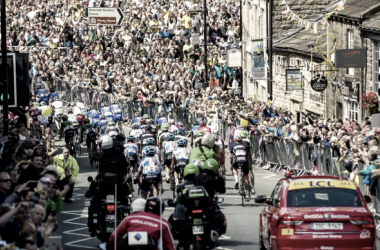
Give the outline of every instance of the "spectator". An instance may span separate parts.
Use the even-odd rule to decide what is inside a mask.
[[[18,184],[22,184],[26,182],[31,180],[34,181],[38,181],[40,178],[40,174],[43,170],[42,156],[38,154],[34,154],[31,158],[31,162],[30,162],[29,166],[22,171],[21,170],[20,175],[18,179]]]
[[[6,172],[0,172],[0,204],[2,204],[8,195],[10,191],[11,187],[11,179],[8,173]]]

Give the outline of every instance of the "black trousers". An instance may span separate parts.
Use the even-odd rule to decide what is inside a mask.
[[[60,190],[61,192],[67,184],[68,183],[64,180],[57,180],[56,184]],[[65,198],[64,200],[68,200],[68,199],[72,198],[74,186],[75,184],[74,182],[74,185],[70,188],[68,192],[66,193]]]

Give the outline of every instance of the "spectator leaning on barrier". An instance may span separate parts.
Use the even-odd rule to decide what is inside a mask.
[[[60,178],[57,183],[58,186],[62,191],[66,185],[71,181],[72,182],[70,190],[66,194],[64,202],[66,203],[70,203],[74,200],[71,199],[72,197],[75,182],[79,172],[79,166],[75,158],[69,154],[69,149],[65,148],[63,151],[63,153],[54,157],[53,164],[57,167]]]

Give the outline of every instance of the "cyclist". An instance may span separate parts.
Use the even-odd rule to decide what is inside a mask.
[[[192,144],[193,148],[197,147],[201,141],[203,136],[204,136],[204,132],[201,130],[197,130],[196,132],[195,130],[194,137],[195,138]]]
[[[168,124],[162,124],[161,127],[161,133],[159,133],[158,138],[159,147],[162,149],[163,142],[166,141],[166,138],[168,134]]]
[[[147,145],[148,145],[147,143],[147,139],[152,138],[155,140],[155,135],[151,133],[151,127],[150,125],[146,125],[145,130],[145,132],[140,136],[141,146],[142,148]],[[142,155],[142,152],[141,153]]]
[[[122,120],[122,112],[121,108],[119,104],[114,104],[110,106],[110,111],[112,112],[113,116],[113,121],[116,123]]]
[[[91,124],[93,124],[96,129],[98,127],[99,117],[100,116],[98,111],[93,109],[91,109],[87,112],[87,116],[91,118]]]
[[[185,130],[184,125],[184,123],[180,121],[178,121],[176,125],[177,125],[178,129],[182,129]]]
[[[222,138],[218,135],[218,131],[217,130],[213,130],[213,135],[215,139],[215,144],[219,147],[221,154],[222,158],[220,162],[220,166],[222,173],[222,174],[224,177],[226,172],[225,165],[225,157],[224,142]]]
[[[107,111],[103,113],[105,117],[106,120],[109,121],[113,121],[114,120],[113,117],[113,113],[111,111]]]
[[[52,112],[54,113],[54,123],[56,124],[57,130],[58,131],[60,131],[60,120],[62,116],[64,111],[63,108],[64,104],[63,101],[59,100],[58,96],[54,97],[54,101],[51,105],[52,109],[53,108]]]
[[[178,130],[178,126],[175,125],[175,121],[173,119],[169,119],[168,123],[169,125],[168,131],[174,135],[177,135]]]
[[[166,117],[164,112],[159,112],[157,117],[156,120],[156,125],[159,127],[163,124],[167,123],[168,121],[167,117]]]
[[[230,161],[233,168],[233,173],[235,180],[235,190],[239,189],[239,183],[237,170],[241,165],[241,170],[243,173],[244,182],[245,186],[245,195],[246,201],[249,201],[251,197],[250,198],[249,188],[250,190],[248,179],[249,170],[250,170],[249,166],[251,166],[251,162],[249,150],[248,148],[242,145],[242,138],[238,137],[234,139],[234,145],[232,148]],[[254,195],[254,189],[252,184],[252,192]]]
[[[186,146],[188,142],[186,135],[185,137],[185,133],[186,133],[184,129],[180,127],[178,130],[178,135],[175,136],[175,140],[178,141],[181,139],[185,140],[186,142]]]
[[[165,167],[166,175],[166,182],[169,183],[170,183],[170,169],[172,161],[172,154],[176,145],[174,135],[169,133],[166,137],[166,141],[163,144],[162,150],[163,156],[163,162]]]
[[[140,123],[141,119],[142,119],[141,114],[140,112],[137,112],[134,114],[134,118],[132,120],[132,124],[135,123]]]
[[[215,139],[212,134],[208,133],[206,133],[202,138],[199,146],[192,149],[189,159],[189,163],[195,165],[201,169],[203,168],[204,163],[207,159],[211,159],[213,158],[218,162],[220,162],[221,158],[221,154],[219,148],[215,143]]]
[[[211,131],[210,126],[209,128],[206,124],[206,122],[202,121],[199,123],[200,127],[198,130],[198,131],[200,130],[204,132],[205,133],[211,133]]]
[[[103,103],[102,102],[101,107],[99,110],[101,113],[105,115],[106,112],[111,112],[110,107],[107,107],[105,103]]]
[[[147,147],[152,147],[152,145],[155,149],[155,153],[156,157],[160,160],[161,163],[161,151],[158,147],[153,144],[155,144],[155,140],[152,138],[148,138],[146,141],[146,143],[147,145],[143,147],[142,152],[142,157],[146,156],[145,155],[145,151],[143,150]]]
[[[138,171],[136,175],[136,179],[140,188],[141,192],[141,197],[146,199],[150,188],[153,183],[153,195],[157,197],[161,184],[161,164],[157,157],[155,157],[156,150],[153,146],[145,147],[145,157],[141,161]],[[142,177],[142,181],[141,183],[140,177]]]
[[[65,140],[66,146],[70,151],[70,154],[73,155],[73,153],[71,151],[74,150],[69,147],[69,146],[71,139],[72,141],[74,137],[77,133],[77,129],[73,126],[71,122],[68,122],[66,126],[64,128]]]
[[[61,135],[58,137],[62,138],[65,127],[69,125],[73,125],[72,124],[69,120],[68,122],[68,117],[67,115],[63,115],[61,119],[62,121],[60,125],[60,131],[59,135]]]
[[[92,156],[91,147],[96,147],[96,138],[97,134],[93,124],[90,124],[90,122],[88,118],[85,118],[84,121],[84,125],[82,126],[81,133],[81,143],[83,140],[83,136],[86,135],[86,140],[87,152],[89,156],[90,160],[90,164],[92,164]]]
[[[104,115],[103,114],[99,116],[99,120],[97,128],[98,130],[98,134],[103,134],[101,135],[105,134],[105,133],[107,126],[107,120],[106,120]]]
[[[129,133],[129,135],[134,137],[135,139],[135,143],[139,144],[140,142],[140,137],[143,133],[144,131],[140,129],[140,124],[138,123],[133,123],[132,128],[132,129]]]
[[[184,168],[189,162],[190,149],[187,146],[187,141],[183,139],[181,139],[177,141],[177,147],[173,150],[172,157],[171,169],[175,170],[174,171],[175,185],[178,186],[179,182],[179,172],[180,168]]]
[[[112,137],[116,136],[120,134],[120,132],[119,128],[114,125],[116,125],[114,121],[112,120],[108,120],[107,123],[107,127],[105,131],[105,134],[107,134],[111,136]]]
[[[49,98],[52,102],[53,100],[54,102],[55,98],[59,98],[59,97],[58,93],[56,93],[54,88],[50,88],[50,91]]]
[[[128,143],[124,144],[124,154],[128,163],[129,163],[129,167],[133,177],[136,175],[136,165],[138,162],[139,157],[138,153],[140,150],[139,151],[139,147],[135,142],[135,137],[131,135],[130,134],[127,138],[127,142]],[[129,186],[132,192],[133,188],[132,183],[132,178],[131,178],[127,180]]]

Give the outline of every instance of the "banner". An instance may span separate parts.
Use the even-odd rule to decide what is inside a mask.
[[[253,45],[253,64],[252,69],[254,78],[264,78],[265,76],[265,72],[264,49],[263,40],[259,41],[256,41],[252,43]]]
[[[239,48],[232,48],[227,50],[227,67],[240,67],[242,66],[241,63],[242,58],[241,49]]]
[[[301,70],[299,69],[286,69],[286,91],[300,90],[304,89],[302,87],[302,79]]]
[[[367,63],[367,51],[366,47],[361,49],[348,49],[336,50],[335,56],[336,62],[336,68],[365,68]]]

